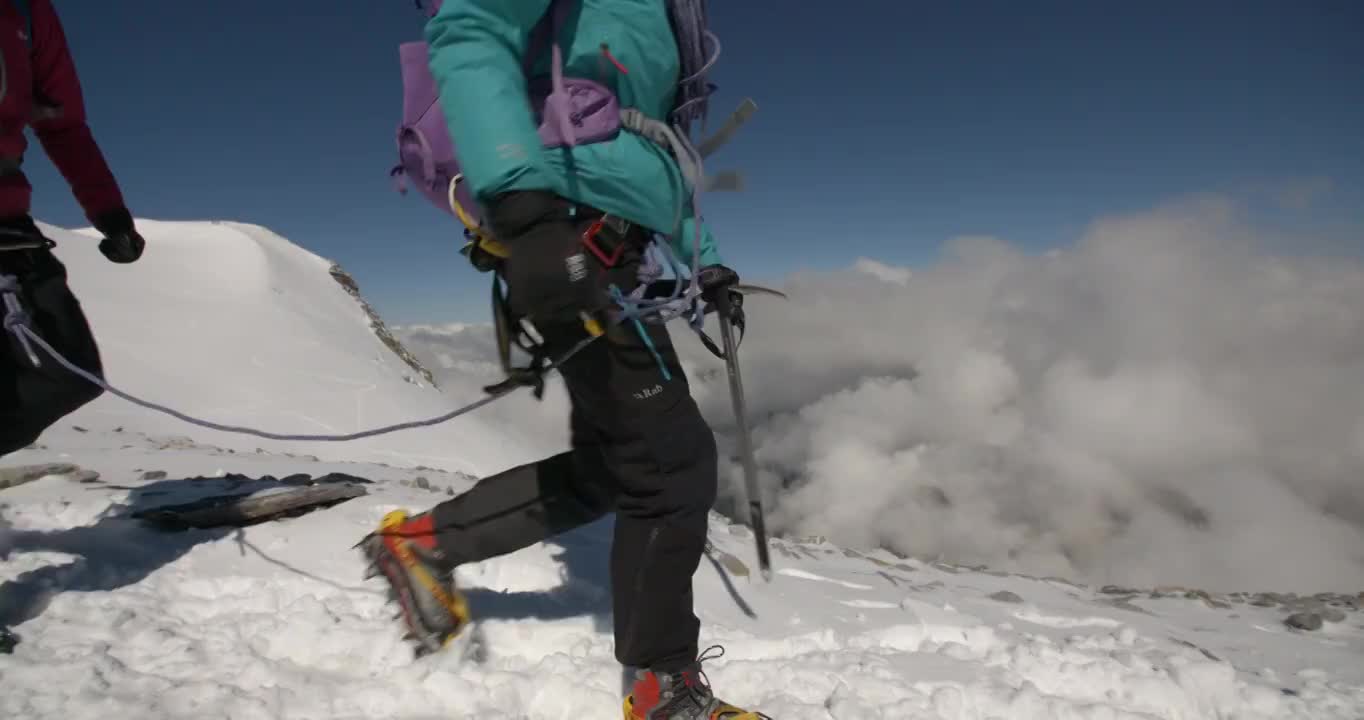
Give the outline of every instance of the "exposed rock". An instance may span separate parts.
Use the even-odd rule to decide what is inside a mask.
[[[331,276],[358,302],[368,318],[372,329],[379,340],[406,364],[420,375],[431,387],[438,387],[433,374],[421,365],[415,356],[393,336],[382,319],[363,297],[355,280],[337,264],[333,263],[329,270]]]
[[[1291,615],[1284,621],[1287,626],[1292,628],[1310,631],[1314,631],[1320,629],[1323,624],[1323,620],[1322,616],[1316,613],[1308,612],[1299,612]]]
[[[91,484],[100,482],[100,476],[98,472],[86,469],[79,469],[67,476],[73,481],[84,484]]]
[[[1116,597],[1105,602],[1113,607],[1154,617],[1154,613],[1131,603],[1130,598],[1124,597]]]
[[[146,471],[141,474],[141,479],[144,481],[154,481],[167,479],[168,475],[165,471]]]
[[[1206,607],[1217,609],[1231,609],[1231,604],[1224,599],[1216,598],[1206,591],[1198,589],[1192,589],[1185,592],[1184,597],[1191,599],[1200,599]]]
[[[424,476],[417,476],[413,482],[416,488],[427,490],[431,490],[431,486],[429,480]]]
[[[989,598],[1000,602],[1011,603],[1022,603],[1023,599],[1015,593],[1006,590],[1002,590],[991,594]]]
[[[1336,608],[1325,608],[1320,614],[1323,620],[1327,622],[1337,623],[1345,621],[1346,617],[1347,617],[1345,612]]]
[[[13,487],[35,481],[44,477],[55,475],[64,476],[74,475],[82,470],[79,466],[67,463],[47,463],[42,464],[0,468],[0,489]]]
[[[200,446],[189,437],[179,436],[155,440],[154,450],[180,450],[195,449]]]
[[[1103,594],[1116,595],[1135,595],[1140,594],[1140,591],[1122,586],[1112,585],[1106,585],[1101,588],[1099,592]]]
[[[152,526],[165,531],[177,531],[189,528],[243,527],[269,521],[293,517],[324,508],[367,494],[363,485],[346,482],[322,482],[315,485],[305,485],[280,493],[219,495],[202,498],[190,503],[155,507],[133,512],[131,517],[148,522]]]

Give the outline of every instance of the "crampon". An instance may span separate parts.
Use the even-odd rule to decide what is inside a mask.
[[[409,517],[405,511],[394,510],[383,517],[376,531],[368,535],[357,544],[370,563],[365,578],[381,576],[389,583],[389,599],[397,604],[400,610],[396,617],[401,618],[408,630],[404,639],[416,642],[416,657],[440,651],[459,635],[471,620],[465,597],[454,588],[452,571],[443,565],[440,552],[436,547],[428,516]]]
[[[676,673],[639,672],[623,703],[623,720],[774,720],[770,716],[754,711],[742,709],[716,697],[701,667],[701,662],[723,656],[723,648],[714,645],[710,650],[719,650],[718,654],[703,653],[692,665]]]

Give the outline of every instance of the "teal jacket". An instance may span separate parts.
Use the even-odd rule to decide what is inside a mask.
[[[550,0],[445,0],[439,12],[428,22],[425,33],[430,49],[430,65],[462,170],[476,197],[485,198],[510,190],[547,190],[631,221],[669,237],[681,263],[691,266],[696,223],[701,222],[701,265],[721,262],[711,231],[696,215],[678,164],[666,150],[647,139],[623,130],[614,140],[570,148],[546,149],[541,145],[527,95],[522,63],[530,30],[548,10]],[[653,119],[664,119],[674,99],[680,63],[663,0],[577,0],[559,40],[564,56],[564,75],[595,79],[613,88],[623,107],[634,107]],[[535,67],[536,74],[549,72],[548,49]],[[626,72],[622,73],[602,51],[603,43]]]

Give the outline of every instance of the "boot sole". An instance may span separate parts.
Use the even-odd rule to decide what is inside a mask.
[[[397,603],[408,631],[408,638],[418,641],[418,656],[439,651],[446,647],[458,637],[472,620],[466,598],[457,591],[449,591],[421,565],[405,539],[394,537],[392,542],[385,542],[385,536],[391,535],[409,518],[404,510],[393,510],[382,518],[376,531],[360,543],[365,554],[375,568],[385,576],[394,591],[393,598]],[[415,579],[420,586],[438,602],[454,622],[452,629],[432,629],[423,622],[410,580]],[[388,563],[395,563],[397,567],[391,567]]]
[[[726,720],[774,720],[770,717],[754,711],[745,711],[730,705],[724,704],[713,713],[707,720],[721,719]],[[634,714],[633,705],[633,696],[627,696],[623,703],[623,720],[641,720],[638,716]]]

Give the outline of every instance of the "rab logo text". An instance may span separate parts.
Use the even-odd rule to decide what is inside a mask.
[[[658,395],[664,390],[661,384],[656,384],[651,388],[646,388],[633,393],[633,397],[638,400],[645,400]]]

